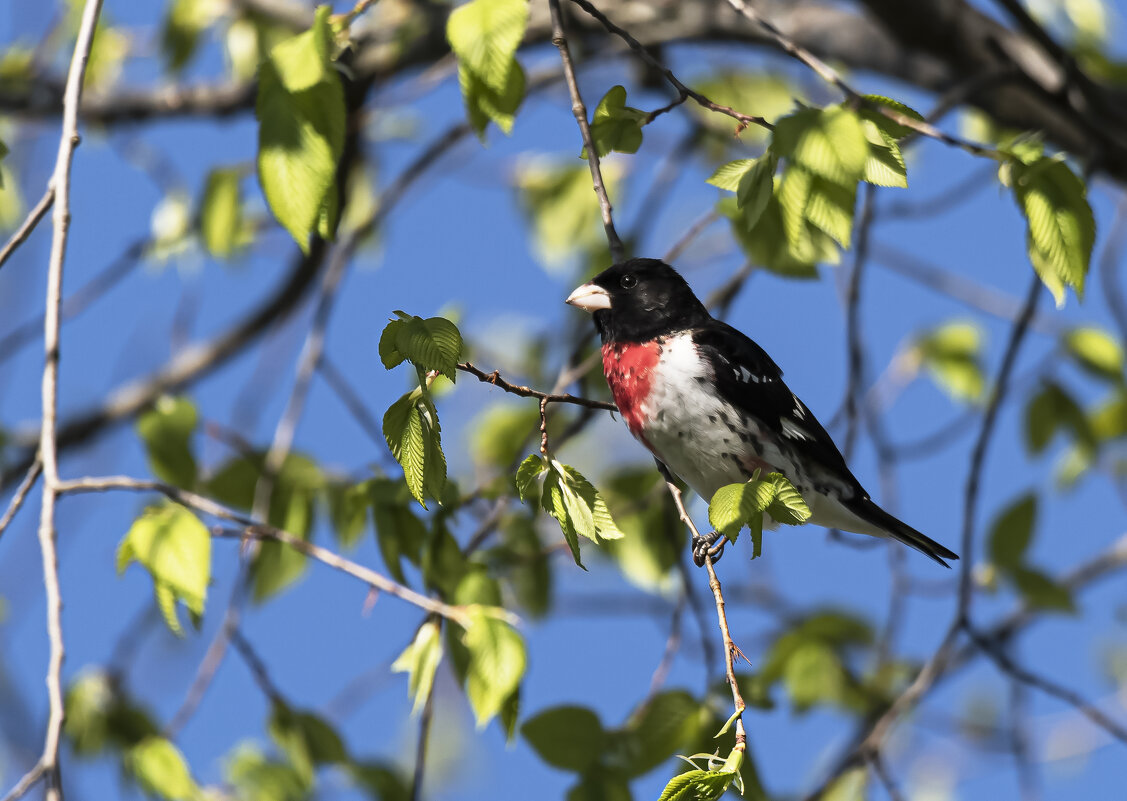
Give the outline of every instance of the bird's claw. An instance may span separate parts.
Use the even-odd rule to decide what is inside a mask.
[[[713,531],[706,535],[694,534],[692,541],[693,562],[700,568],[705,565],[706,556],[710,557],[713,563],[718,562],[722,556],[728,539],[719,532]]]

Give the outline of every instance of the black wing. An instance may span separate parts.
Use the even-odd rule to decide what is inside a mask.
[[[706,325],[694,330],[693,339],[702,357],[708,360],[713,369],[718,391],[728,402],[776,436],[778,442],[786,446],[807,469],[819,467],[835,477],[852,484],[861,496],[865,493],[850,471],[833,440],[806,406],[784,383],[781,370],[764,350],[740,331],[718,320],[712,320]]]

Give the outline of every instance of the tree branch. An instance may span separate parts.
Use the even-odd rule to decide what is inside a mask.
[[[0,251],[0,269],[15,251],[30,235],[44,217],[55,201],[55,192],[53,186],[49,186],[37,204],[33,207],[20,227],[10,238]]]
[[[65,653],[62,626],[62,607],[56,543],[55,515],[59,481],[56,430],[57,425],[60,318],[63,274],[70,222],[70,184],[73,155],[79,141],[77,130],[78,108],[102,0],[86,0],[66,84],[61,136],[55,168],[48,195],[54,194],[53,235],[48,270],[44,326],[44,366],[42,376],[42,412],[38,458],[42,460],[44,480],[38,536],[42,553],[50,653],[46,678],[49,706],[49,714],[41,763],[46,780],[45,801],[62,801],[63,793],[59,752],[65,710],[61,676]],[[47,195],[40,205],[46,211]]]
[[[598,198],[603,225],[612,258],[617,263],[625,257],[625,250],[615,228],[612,215],[612,207],[604,184],[598,156],[590,131],[586,109],[579,90],[571,55],[567,40],[564,33],[559,0],[548,0],[552,27],[552,41],[559,51],[565,77],[572,103],[571,108],[580,131],[585,148],[594,190]]]

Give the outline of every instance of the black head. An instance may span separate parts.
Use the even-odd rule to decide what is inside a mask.
[[[657,259],[635,258],[612,266],[572,292],[565,302],[593,313],[595,324],[604,341],[646,341],[656,337],[695,327],[708,321],[710,316],[684,279],[672,267]]]

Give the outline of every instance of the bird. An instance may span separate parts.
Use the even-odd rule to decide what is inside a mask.
[[[898,540],[946,567],[958,555],[877,506],[849,468],[834,441],[803,401],[786,386],[781,369],[757,343],[735,328],[713,317],[675,268],[656,258],[634,258],[617,263],[574,290],[565,303],[591,313],[601,341],[602,369],[621,416],[633,436],[653,454],[659,466],[674,474],[707,502],[721,486],[748,481],[757,473],[780,472],[798,489],[812,513],[808,522],[833,529]],[[706,553],[718,560],[725,540],[715,531],[693,542],[694,561],[702,565]],[[766,527],[775,523],[765,514]]]

